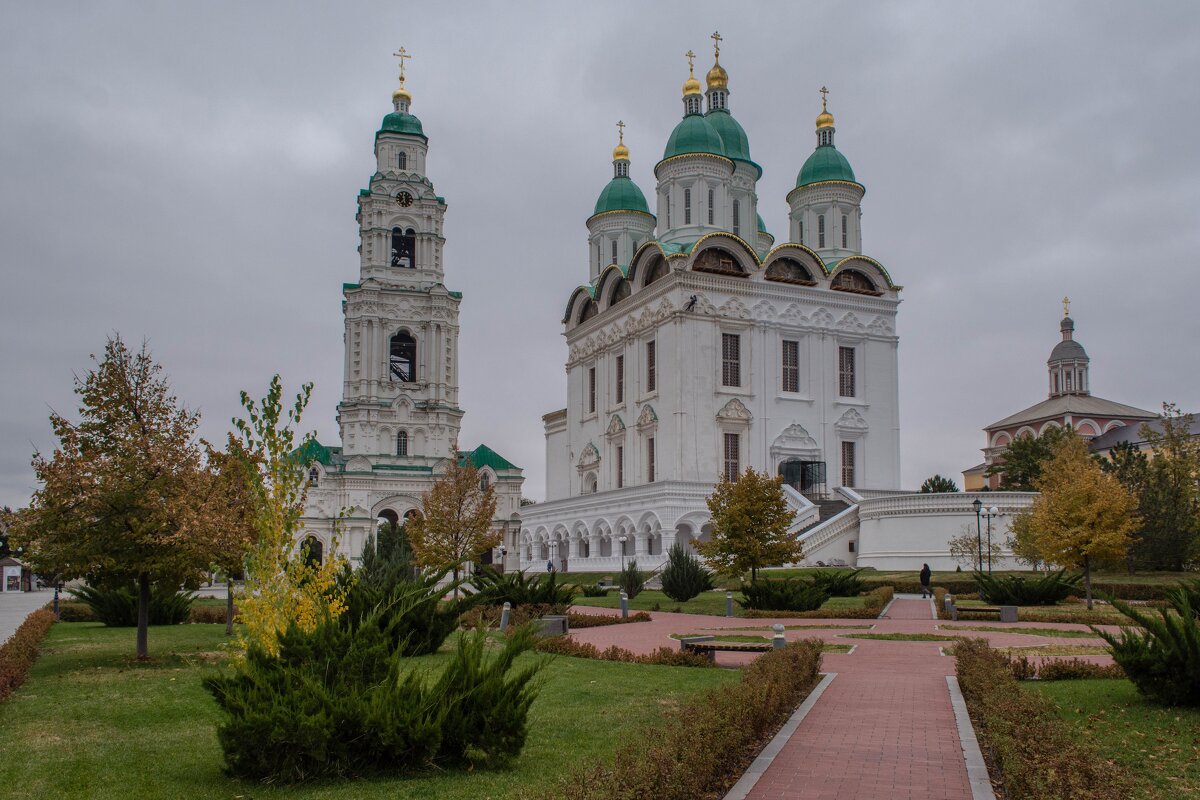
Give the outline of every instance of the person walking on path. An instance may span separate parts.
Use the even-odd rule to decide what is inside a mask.
[[[922,589],[922,597],[923,599],[933,594],[930,584],[931,584],[931,570],[928,564],[926,562],[921,569],[919,578]]]

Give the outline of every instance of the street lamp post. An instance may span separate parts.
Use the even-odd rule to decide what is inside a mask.
[[[506,570],[506,560],[507,548],[502,545],[499,549],[501,559],[500,560],[500,571],[503,572]]]
[[[981,500],[977,497],[971,504],[976,514],[977,520],[977,545],[978,551],[977,570],[982,573],[982,544],[981,521],[980,517],[983,504]]]
[[[618,537],[618,541],[620,545],[621,567],[621,571],[624,571],[625,544],[627,540],[627,536],[623,534]]]
[[[982,516],[987,519],[987,541],[989,546],[988,559],[988,571],[990,576],[992,570],[992,555],[991,532],[991,522],[993,518],[1001,515],[1000,510],[995,505],[986,509]]]

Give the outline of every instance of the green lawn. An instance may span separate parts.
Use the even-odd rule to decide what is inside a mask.
[[[629,608],[634,611],[661,611],[724,616],[726,612],[726,592],[705,592],[685,603],[679,603],[669,598],[660,590],[645,590],[629,601]],[[620,608],[619,593],[612,592],[605,597],[576,597],[574,604],[584,606]],[[838,609],[861,608],[865,602],[863,597],[843,598],[831,598],[822,605],[821,609],[834,611]],[[735,616],[742,616],[743,609],[737,602],[740,595],[735,593],[733,606]]]
[[[1200,796],[1200,709],[1166,708],[1145,700],[1128,680],[1024,681],[1022,688],[1048,696],[1058,707],[1060,715],[1107,758],[1113,760],[1134,779],[1139,790],[1131,797],[1137,800],[1173,800],[1179,798]]]
[[[1089,624],[1128,625],[1132,622],[1111,606],[1098,602],[1094,603],[1092,610],[1088,610],[1085,602],[1062,602],[1052,606],[1019,606],[1018,611],[1018,620],[1025,622],[1056,622]],[[964,600],[956,599],[955,604],[961,612],[969,612],[972,606],[994,606],[979,600]]]
[[[1054,628],[989,626],[985,625],[974,626],[968,625],[949,625],[943,624],[938,627],[946,631],[966,631],[1006,633],[1065,638],[1098,638],[1094,632],[1090,631],[1053,629]]]
[[[518,789],[547,787],[574,767],[611,754],[638,729],[657,720],[663,708],[697,691],[738,677],[734,671],[626,664],[558,657],[542,672],[543,687],[531,710],[529,739],[521,756],[508,770],[422,774],[412,777],[303,784],[299,786],[268,786],[231,779],[225,775],[214,728],[220,717],[215,703],[199,684],[199,675],[223,661],[223,625],[188,625],[151,628],[149,645],[155,661],[146,666],[133,661],[134,630],[105,628],[95,623],[59,623],[53,627],[27,683],[0,707],[0,785],[21,788],[11,797],[166,798],[433,798],[481,800],[514,796]],[[441,653],[415,661],[434,668],[448,658]]]

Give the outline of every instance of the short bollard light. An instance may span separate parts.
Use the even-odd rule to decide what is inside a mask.
[[[620,605],[622,618],[628,618],[629,614],[629,610],[628,603],[629,599],[627,593],[623,591],[620,594]]]
[[[726,597],[726,617],[734,617],[733,608],[733,598],[731,592],[727,592]]]
[[[506,601],[503,605],[501,619],[499,628],[500,632],[505,632],[510,622],[511,606],[510,602]]]
[[[781,623],[777,623],[772,626],[774,633],[772,642],[773,648],[777,650],[782,649],[786,646],[786,642],[784,634],[784,625]]]

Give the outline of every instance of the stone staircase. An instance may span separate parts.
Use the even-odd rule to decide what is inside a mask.
[[[814,501],[818,509],[819,519],[797,532],[797,535],[801,535],[832,517],[840,513],[849,507],[849,504],[842,500],[829,499]]]

